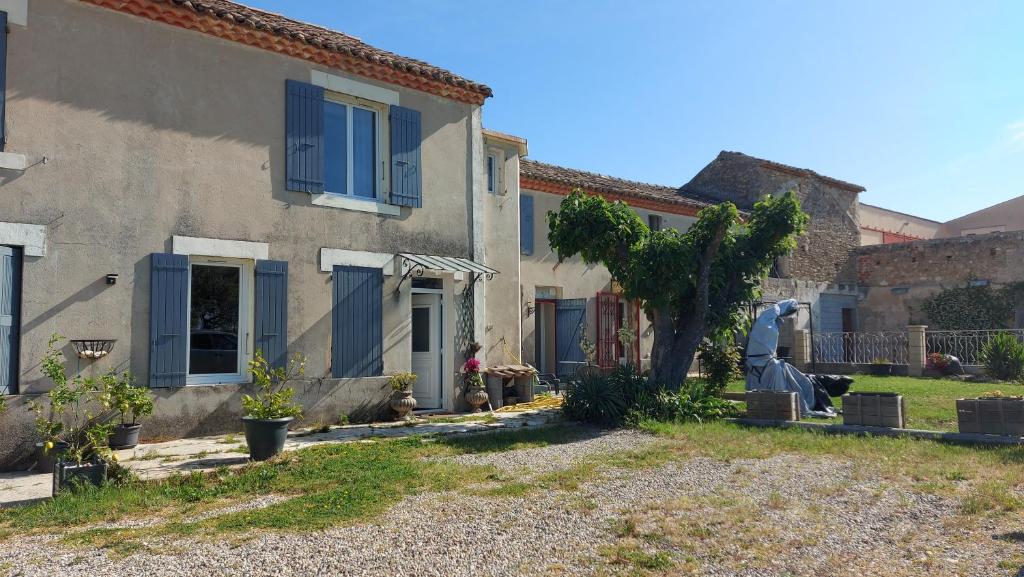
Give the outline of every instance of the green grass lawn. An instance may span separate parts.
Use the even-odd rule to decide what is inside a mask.
[[[948,431],[957,431],[957,423],[955,401],[959,398],[977,397],[983,394],[998,390],[1009,395],[1024,395],[1024,385],[1001,383],[974,383],[945,379],[905,377],[881,377],[865,375],[853,375],[854,383],[850,390],[854,392],[895,392],[903,395],[906,403],[908,428]],[[729,384],[728,391],[744,391],[744,381],[735,381]],[[841,408],[841,399],[835,399],[837,408]]]
[[[639,427],[660,437],[644,447],[607,453],[595,452],[564,468],[538,474],[503,472],[491,466],[461,464],[435,457],[498,452],[569,443],[601,433],[594,429],[568,424],[449,438],[413,438],[314,446],[246,467],[71,493],[20,508],[0,510],[0,541],[35,533],[59,533],[67,545],[107,550],[111,554],[125,555],[144,550],[159,552],[158,537],[230,538],[256,530],[313,531],[371,520],[410,494],[452,491],[495,499],[496,507],[508,498],[540,492],[575,493],[583,485],[619,471],[645,469],[702,457],[728,462],[740,459],[763,459],[782,454],[840,458],[889,484],[956,499],[965,520],[1016,513],[1024,507],[1018,488],[1024,485],[1024,452],[1020,448],[965,446],[917,439],[827,435],[818,431],[754,428],[726,422],[686,423],[646,422]],[[663,560],[637,557],[632,549],[610,551],[616,560],[649,569],[663,569]],[[231,512],[217,509],[270,494],[280,499],[264,508]],[[154,519],[154,524],[137,528],[96,527],[92,524],[130,519]],[[907,379],[872,380],[880,388],[902,380],[915,387],[944,382]]]

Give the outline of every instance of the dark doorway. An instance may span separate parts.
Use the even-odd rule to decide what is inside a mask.
[[[22,278],[22,249],[18,247],[0,246],[0,394],[17,394],[19,364],[21,286]]]

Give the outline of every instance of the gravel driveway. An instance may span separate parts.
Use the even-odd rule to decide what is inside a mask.
[[[144,543],[148,549],[124,557],[104,551],[67,546],[53,536],[12,537],[0,543],[0,572],[12,575],[116,576],[225,575],[481,576],[631,574],[667,573],[723,576],[852,575],[876,576],[945,575],[1017,575],[1005,560],[1024,555],[1021,541],[1014,538],[1011,520],[963,522],[954,503],[935,496],[911,492],[865,472],[848,463],[786,455],[767,459],[724,462],[701,458],[672,461],[652,468],[611,470],[571,491],[548,491],[520,498],[476,497],[453,491],[409,497],[375,522],[315,533],[251,535],[204,539],[154,538]],[[464,463],[490,464],[524,477],[565,468],[593,455],[649,447],[657,439],[634,431],[591,434],[575,441],[539,448],[454,457]]]

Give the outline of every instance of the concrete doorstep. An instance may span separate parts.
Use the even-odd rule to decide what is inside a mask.
[[[118,462],[129,468],[143,480],[166,478],[176,474],[209,471],[222,467],[237,467],[247,464],[249,460],[244,435],[240,433],[182,439],[159,443],[141,444],[134,448],[116,451]],[[562,420],[559,409],[541,409],[521,412],[490,413],[498,421],[491,423],[467,422],[452,423],[438,422],[417,418],[409,422],[396,422],[361,425],[332,426],[326,431],[300,430],[289,433],[284,450],[291,451],[321,444],[354,442],[372,438],[397,438],[415,435],[443,436],[478,433],[500,429],[531,427],[547,425]],[[18,506],[50,497],[52,492],[52,474],[29,471],[0,473],[0,507]],[[454,415],[460,418],[470,418],[475,415]],[[481,413],[480,418],[486,417],[488,413]]]

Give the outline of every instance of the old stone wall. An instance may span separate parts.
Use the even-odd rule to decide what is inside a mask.
[[[855,251],[853,260],[856,267],[861,297],[858,307],[858,317],[861,330],[898,330],[908,324],[929,324],[919,308],[926,298],[946,288],[961,287],[971,281],[999,286],[1024,280],[1024,232],[1008,232],[974,236],[925,240],[905,243],[861,247]]]
[[[760,199],[769,194],[779,195],[791,190],[796,192],[804,211],[811,216],[807,234],[799,239],[797,248],[792,255],[781,260],[778,267],[782,277],[829,283],[852,282],[857,273],[848,259],[849,252],[860,244],[857,198],[861,187],[819,175],[809,170],[795,168],[733,152],[723,152],[680,189],[685,193],[695,194],[717,200],[729,200],[741,209],[748,210]]]

